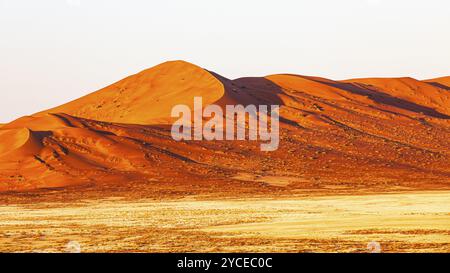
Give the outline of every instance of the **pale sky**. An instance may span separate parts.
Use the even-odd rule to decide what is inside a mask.
[[[334,79],[365,77],[381,77],[410,76],[421,79],[450,75],[450,1],[444,0],[229,0],[53,0],[0,0],[0,122],[4,122],[67,102],[164,61],[182,59],[212,70],[229,78],[285,73],[321,76]]]

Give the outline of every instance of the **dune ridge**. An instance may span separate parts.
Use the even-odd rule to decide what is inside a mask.
[[[317,77],[286,74],[278,74],[265,77],[249,77],[232,80],[184,61],[173,61],[161,64],[126,78],[100,90],[63,105],[12,121],[0,126],[0,191],[27,191],[36,189],[88,185],[105,189],[115,186],[142,192],[163,184],[169,188],[176,185],[183,192],[209,192],[215,189],[239,192],[245,189],[261,192],[270,191],[388,191],[414,189],[441,189],[450,187],[450,93],[448,89],[449,77],[420,81],[410,78],[375,78],[338,81]],[[240,141],[176,142],[170,137],[171,110],[174,105],[186,104],[192,107],[194,96],[203,96],[203,105],[216,104],[222,106],[229,104],[280,104],[280,149],[271,153],[260,152],[258,143]]]
[[[426,80],[423,82],[425,82],[441,89],[448,90],[446,91],[450,91],[450,76],[446,77],[442,77],[433,79]]]
[[[213,103],[224,96],[223,87],[219,81],[209,73],[201,68],[183,61],[169,61],[128,77],[107,87],[61,106],[38,113],[34,116],[39,116],[49,113],[65,113],[79,117],[110,122],[140,124],[154,124],[171,123],[170,112],[173,106],[177,104],[185,104],[193,107],[193,96],[201,96],[206,103]]]

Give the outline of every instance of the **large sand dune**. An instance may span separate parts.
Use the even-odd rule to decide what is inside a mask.
[[[48,113],[64,113],[85,118],[110,122],[140,124],[157,124],[170,122],[170,113],[173,106],[179,104],[185,104],[193,107],[193,96],[202,96],[205,103],[214,103],[226,95],[221,83],[211,74],[205,70],[192,64],[181,61],[164,63],[126,78],[105,88],[81,98],[63,105],[37,114],[39,116]]]
[[[257,78],[244,78],[232,80],[183,61],[165,63],[141,72],[72,102],[0,126],[0,191],[23,191],[80,185],[108,188],[116,186],[139,192],[157,188],[171,189],[175,187],[183,192],[211,192],[218,187],[223,191],[242,193],[254,191],[258,193],[304,191],[315,192],[421,190],[446,189],[450,188],[450,90],[449,77],[423,81],[407,78],[379,78],[338,81],[315,77],[283,74]],[[212,141],[176,142],[170,137],[171,110],[174,105],[186,104],[192,107],[194,96],[203,96],[203,104],[281,104],[281,137],[279,150],[269,153],[260,152],[258,143],[239,141]]]

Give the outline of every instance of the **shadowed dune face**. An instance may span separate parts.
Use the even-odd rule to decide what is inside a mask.
[[[422,91],[420,95],[414,94],[409,98],[404,99],[396,97],[388,92],[384,92],[385,89],[377,88],[370,84],[361,84],[358,82],[351,83],[331,82],[322,82],[325,84],[356,94],[367,97],[375,103],[387,106],[392,106],[396,108],[416,113],[423,113],[428,116],[444,119],[450,119],[448,115],[441,113],[434,109],[425,105],[433,106],[438,108],[442,108],[442,111],[447,112],[448,108],[444,106],[449,102],[450,104],[450,96],[432,88],[420,89],[414,89]],[[436,103],[434,98],[439,98],[443,103],[444,107],[441,107],[441,103]],[[404,96],[403,91],[400,96],[400,97]],[[413,88],[415,87],[408,86],[408,88]],[[422,100],[418,99],[421,95]],[[398,90],[395,87],[394,90]],[[393,89],[387,89],[388,91]],[[413,102],[417,100],[417,103]]]
[[[129,77],[103,89],[58,107],[16,120],[0,127],[0,191],[24,191],[33,189],[85,185],[100,186],[104,189],[118,186],[144,194],[157,186],[172,191],[176,188],[185,194],[221,192],[236,194],[247,192],[289,192],[390,191],[410,189],[441,189],[450,187],[450,92],[434,83],[447,86],[447,78],[421,82],[410,78],[386,79],[357,79],[345,81],[335,81],[323,78],[294,75],[273,75],[262,78],[244,78],[231,80],[188,63],[177,61],[162,64]],[[170,137],[171,108],[181,103],[192,107],[195,95],[203,97],[204,106],[211,104],[280,105],[280,147],[276,152],[266,153],[260,151],[260,143],[241,141],[208,141],[176,142]]]
[[[215,103],[220,105],[233,104],[241,104],[245,106],[252,104],[257,106],[262,105],[282,105],[283,103],[280,96],[283,92],[282,88],[266,78],[255,77],[239,78],[241,79],[231,80],[226,78],[213,72],[209,72],[213,75],[223,84],[226,96],[221,100]]]
[[[443,89],[449,91],[450,91],[450,77],[442,77],[440,78],[432,79],[424,81],[425,82],[441,89]]]
[[[447,118],[450,113],[450,93],[440,88],[436,88],[425,82],[421,82],[411,78],[399,78],[395,79],[360,79],[347,81],[363,89],[364,88],[382,95],[388,96],[388,98],[382,98],[378,96],[379,103],[392,104],[398,107],[403,107],[410,111],[423,112],[428,115],[440,118]]]

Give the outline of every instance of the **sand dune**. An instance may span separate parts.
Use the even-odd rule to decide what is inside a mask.
[[[380,103],[391,103],[396,104],[397,107],[404,107],[408,109],[414,111],[422,110],[430,115],[439,115],[438,111],[445,115],[450,113],[450,93],[444,90],[425,82],[422,82],[412,78],[399,78],[393,79],[374,78],[370,79],[357,79],[348,81],[357,87],[381,93],[385,95],[384,100],[380,99]]]
[[[450,91],[450,76],[448,77],[444,77],[432,79],[424,81],[434,86],[445,90]]]
[[[283,74],[257,78],[243,78],[232,80],[183,61],[164,63],[127,78],[72,102],[29,116],[20,118],[0,127],[0,191],[18,191],[79,185],[100,186],[104,188],[124,186],[128,189],[142,193],[161,184],[170,185],[184,192],[210,192],[219,185],[231,186],[223,190],[232,192],[299,191],[322,192],[355,191],[389,191],[413,189],[441,189],[450,187],[450,96],[448,88],[449,77],[424,81],[407,78],[382,79],[378,78],[337,81],[316,77]],[[280,149],[271,153],[260,152],[258,143],[238,141],[188,142],[176,142],[170,137],[171,110],[174,105],[186,104],[192,107],[194,96],[203,96],[203,104],[281,104],[281,136]],[[273,179],[288,182],[275,184]]]
[[[28,128],[32,130],[48,130],[66,127],[70,126],[68,121],[57,115],[53,114],[46,114],[41,116],[28,116],[22,117],[9,123],[4,125],[2,129],[13,129]]]
[[[20,156],[32,155],[39,152],[43,148],[40,141],[41,135],[35,132],[34,132],[27,128],[20,128],[22,129],[4,130],[0,131],[0,136],[3,140],[0,147],[0,153],[3,157],[7,155],[9,156],[13,155]]]
[[[193,107],[193,96],[202,96],[205,103],[213,103],[224,96],[224,90],[222,85],[213,75],[197,66],[183,61],[173,61],[164,63],[126,78],[105,88],[81,98],[58,107],[36,114],[37,117],[47,113],[64,113],[80,117],[102,121],[139,124],[158,124],[171,122],[170,113],[173,105],[184,104]]]

